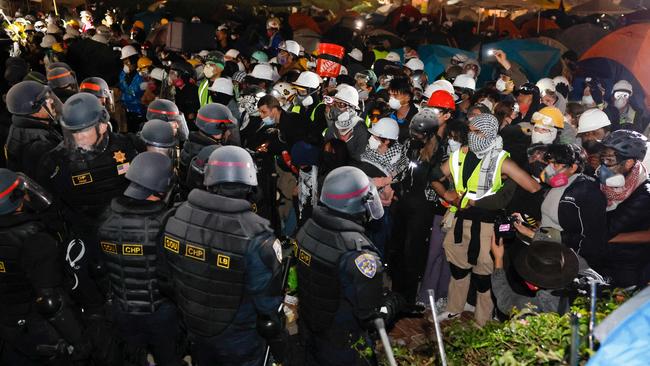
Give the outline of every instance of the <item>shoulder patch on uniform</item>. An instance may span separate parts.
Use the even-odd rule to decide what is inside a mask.
[[[377,271],[377,263],[375,257],[370,254],[365,253],[360,255],[355,259],[355,263],[360,272],[364,275],[369,278],[373,278]]]
[[[277,259],[281,264],[282,260],[282,246],[279,240],[277,238],[273,243],[273,249],[275,253]]]
[[[127,162],[122,164],[117,165],[116,170],[117,168],[117,174],[119,175],[123,175],[127,173],[131,163]]]
[[[129,256],[142,256],[143,254],[143,245],[141,244],[128,244],[124,243],[126,244],[122,244],[122,255]]]

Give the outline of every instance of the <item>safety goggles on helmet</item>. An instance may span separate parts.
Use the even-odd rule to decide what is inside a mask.
[[[368,75],[361,73],[356,73],[354,77],[355,81],[357,82],[361,82],[367,85],[370,80],[370,78]]]
[[[518,89],[519,93],[526,94],[534,94],[537,88],[535,85],[526,83],[528,84],[524,84]]]
[[[614,93],[614,98],[617,99],[627,99],[630,97],[630,93],[625,91],[618,91]]]
[[[327,105],[333,106],[337,108],[342,111],[344,111],[352,107],[349,104],[330,96],[324,96],[323,98],[323,102]]]

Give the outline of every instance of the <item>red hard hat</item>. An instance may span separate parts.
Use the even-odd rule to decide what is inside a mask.
[[[432,107],[442,108],[454,111],[456,108],[455,104],[454,99],[450,93],[444,90],[438,90],[433,92],[430,98],[429,98],[427,106]]]

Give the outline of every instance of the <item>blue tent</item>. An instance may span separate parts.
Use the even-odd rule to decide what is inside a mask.
[[[552,68],[560,59],[561,55],[558,49],[534,41],[518,40],[506,40],[486,44],[482,44],[482,68],[479,83],[489,80],[493,80],[493,65],[496,61],[493,57],[487,58],[487,51],[491,49],[499,49],[504,51],[507,55],[508,59],[515,62],[520,65],[531,82],[535,82],[540,79],[549,76]],[[483,64],[487,62],[492,62],[492,64]]]

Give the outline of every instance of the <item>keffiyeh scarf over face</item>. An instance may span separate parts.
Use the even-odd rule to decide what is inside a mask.
[[[622,187],[612,187],[602,184],[601,189],[607,199],[607,211],[612,211],[622,202],[628,198],[641,184],[645,183],[648,175],[647,171],[641,161],[637,161],[629,173],[625,178],[625,185]]]
[[[482,198],[492,187],[494,179],[494,172],[498,165],[499,155],[503,148],[503,143],[502,139],[498,134],[498,129],[499,123],[495,116],[485,113],[479,115],[469,124],[482,132],[484,136],[480,136],[477,132],[470,131],[468,137],[468,142],[469,148],[478,158],[482,160],[477,191],[476,194],[477,199]]]

